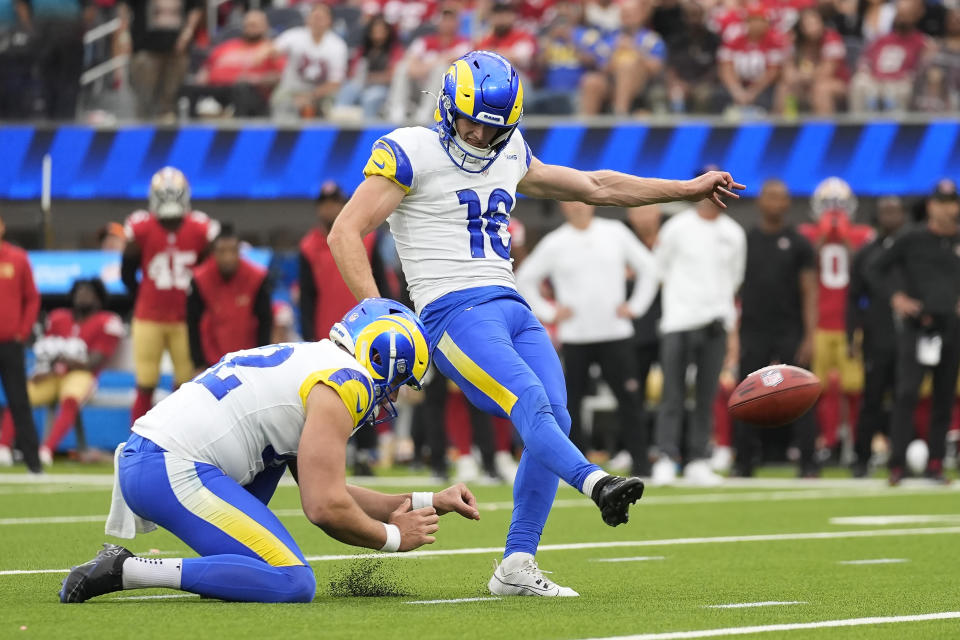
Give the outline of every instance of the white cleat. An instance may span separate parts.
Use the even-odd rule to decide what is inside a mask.
[[[668,486],[674,484],[677,478],[677,465],[670,457],[663,455],[654,464],[652,468],[651,486]]]
[[[543,575],[544,571],[540,570],[533,556],[526,553],[514,553],[507,557],[499,564],[495,563],[495,571],[488,584],[488,588],[491,594],[502,596],[576,597],[580,594],[570,588],[558,585],[547,580]]]
[[[633,463],[633,457],[627,450],[621,450],[612,458],[611,458],[607,464],[609,470],[615,473],[625,473],[631,470]]]
[[[687,464],[684,470],[684,478],[691,484],[703,487],[713,487],[723,484],[723,478],[712,470],[707,460],[696,460]]]
[[[494,456],[494,466],[497,473],[503,481],[511,485],[514,484],[516,476],[518,470],[518,466],[512,454],[508,451],[497,451]]]
[[[481,470],[479,464],[472,454],[466,454],[459,457],[456,461],[455,481],[468,483],[477,481],[481,475]]]
[[[0,445],[0,467],[9,467],[13,466],[14,462],[12,450],[9,447]]]
[[[710,460],[710,468],[717,473],[725,473],[730,471],[733,465],[733,450],[729,447],[723,446],[719,446],[714,448],[712,456]]]
[[[45,446],[41,446],[38,450],[38,454],[41,464],[45,467],[51,467],[53,464],[53,455],[51,450]]]

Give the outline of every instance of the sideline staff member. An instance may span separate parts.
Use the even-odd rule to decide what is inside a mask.
[[[932,405],[928,445],[930,453],[925,477],[944,483],[942,464],[945,453],[945,437],[949,425],[960,363],[960,235],[958,231],[960,204],[956,190],[941,184],[927,203],[927,224],[908,231],[876,261],[868,273],[871,285],[885,294],[899,320],[897,338],[897,375],[895,401],[891,424],[892,446],[889,482],[896,486],[903,477],[906,447],[913,435],[913,415],[925,370],[930,369],[933,375]]]
[[[848,351],[852,360],[857,354],[855,335],[858,330],[862,330],[862,343],[860,348],[865,373],[863,403],[856,430],[855,449],[857,459],[853,466],[853,477],[866,477],[873,435],[878,432],[888,433],[889,413],[884,406],[886,393],[894,391],[896,367],[896,344],[891,338],[896,332],[889,300],[881,292],[869,286],[867,270],[874,261],[891,248],[906,222],[906,214],[898,196],[886,196],[877,200],[877,237],[855,255],[850,271],[851,276],[848,292],[846,326]]]
[[[40,307],[40,298],[33,279],[31,267],[25,251],[4,241],[5,225],[0,217],[0,304],[3,310],[0,314],[0,378],[7,396],[9,410],[13,418],[16,432],[16,445],[23,454],[25,463],[32,473],[42,472],[38,451],[38,438],[27,393],[24,342],[29,338]],[[4,447],[0,452],[0,466],[9,466],[13,464],[12,452]]]
[[[795,228],[786,224],[785,217],[790,205],[790,197],[786,186],[781,180],[769,180],[763,184],[757,203],[760,215],[759,224],[747,233],[747,267],[741,293],[740,348],[739,374],[741,380],[753,371],[775,363],[809,366],[812,356],[813,335],[817,324],[818,279],[811,244]],[[816,428],[813,411],[808,411],[793,424],[793,435],[800,452],[800,476],[814,477],[819,475],[814,455]],[[758,429],[738,421],[735,425],[735,476],[752,477],[760,442]]]

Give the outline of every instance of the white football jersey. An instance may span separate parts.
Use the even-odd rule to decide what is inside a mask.
[[[279,460],[296,456],[305,419],[305,405],[308,394],[316,384],[325,384],[336,390],[353,418],[355,426],[362,424],[375,408],[374,384],[370,374],[349,354],[328,340],[318,342],[277,344],[228,354],[217,364],[182,386],[135,422],[133,431],[183,459],[215,465],[240,484],[245,485],[267,466]]]
[[[423,127],[399,128],[377,140],[364,170],[364,176],[379,175],[394,181],[406,191],[406,196],[388,219],[412,299],[418,313],[429,303],[448,293],[468,288],[495,285],[516,288],[510,255],[509,221],[516,199],[516,187],[526,174],[533,155],[518,129],[514,132],[506,147],[485,172],[471,173],[458,168],[444,150],[436,130]]]

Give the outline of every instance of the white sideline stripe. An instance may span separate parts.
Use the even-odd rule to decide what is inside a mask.
[[[608,558],[594,558],[589,561],[596,562],[612,563],[627,562],[634,562],[658,560],[664,560],[665,556],[636,556],[634,557]]]
[[[187,594],[172,594],[154,595],[132,596],[126,596],[113,598],[110,600],[143,600],[166,599],[192,598],[200,596],[196,594],[189,593]]]
[[[759,492],[727,492],[645,497],[642,501],[643,507],[658,505],[672,505],[751,502],[766,502],[859,497],[863,498],[878,497],[888,498],[914,495],[930,492],[926,490],[867,490],[853,491],[823,490]],[[84,515],[82,516],[51,516],[16,518],[0,518],[0,526],[44,524],[69,524],[106,521],[106,515]],[[556,499],[552,508],[595,508],[593,502],[585,498]],[[481,511],[513,510],[513,501],[481,503]],[[282,518],[304,516],[300,508],[273,509],[274,514]],[[943,516],[956,519],[942,520],[949,523],[960,522],[960,516]],[[831,524],[840,524],[841,518],[831,519]],[[910,520],[904,520],[902,524],[911,524]],[[929,521],[918,520],[918,525]],[[931,524],[940,520],[929,520]],[[868,524],[852,522],[849,524]],[[921,516],[931,518],[935,516]]]
[[[498,597],[475,597],[471,598],[465,598],[447,599],[431,600],[409,601],[403,602],[406,604],[419,604],[423,605],[436,604],[461,603],[471,602],[492,601],[497,601],[501,599]]]
[[[79,485],[113,487],[113,474],[96,473],[86,474],[79,473],[75,474],[47,473],[37,476],[24,473],[0,473],[0,485]],[[431,486],[441,486],[441,480],[431,476],[374,476],[370,477],[350,477],[346,480],[351,484],[365,486],[410,487]],[[297,483],[288,475],[284,475],[278,486],[295,487]]]
[[[858,618],[831,620],[805,623],[795,623],[741,627],[734,627],[687,631],[656,633],[586,639],[584,640],[680,640],[788,631],[812,629],[847,627],[955,619],[960,618],[960,611],[913,615]]]
[[[845,565],[866,565],[889,564],[896,564],[909,562],[909,559],[899,558],[880,558],[876,559],[870,559],[856,560],[840,561],[836,564]]]
[[[960,534],[960,527],[943,527],[941,528],[921,528],[818,532],[687,538],[629,541],[620,541],[540,545],[539,551],[558,551],[634,547],[649,547],[700,544],[716,544],[746,542],[761,542],[883,537],[948,534]],[[413,551],[404,553],[374,553],[334,555],[307,556],[307,561],[329,561],[388,558],[407,559],[438,556],[461,555],[471,555],[503,552],[503,547],[482,547],[458,549]]]
[[[4,570],[0,571],[0,576],[9,575],[21,575],[38,574],[61,573],[69,573],[71,569],[39,569],[35,570]]]
[[[104,515],[85,515],[83,516],[54,516],[19,518],[6,518],[0,519],[0,525],[23,525],[46,524],[68,524],[98,522],[104,522],[108,518]]]
[[[944,523],[949,524],[960,523],[960,515],[954,514],[943,514],[939,515],[889,515],[867,516],[839,517],[830,518],[830,524],[845,525],[855,525],[876,526],[910,524],[937,524]]]
[[[807,601],[765,601],[761,602],[735,603],[728,604],[710,605],[705,605],[704,608],[717,609],[730,609],[749,608],[773,606],[783,606],[803,604],[807,604]]]
[[[777,478],[726,478],[720,490],[725,488],[786,490],[793,489],[829,489],[886,490],[889,496],[905,494],[907,489],[924,492],[960,492],[960,484],[936,485],[924,479],[912,478],[905,479],[900,487],[892,489],[887,486],[887,480],[880,478],[863,479],[841,478],[819,479]],[[85,485],[113,487],[113,473],[46,473],[38,477],[23,473],[0,473],[0,485]],[[391,476],[351,477],[347,478],[348,483],[363,486],[412,487],[417,486],[442,486],[440,480],[428,475],[414,476]],[[295,487],[295,482],[288,474],[280,480],[280,486]],[[702,488],[680,479],[673,486],[679,488]]]
[[[558,551],[634,547],[664,546],[700,544],[717,544],[741,542],[758,542],[883,537],[948,534],[960,534],[960,527],[944,527],[942,528],[921,528],[816,532],[803,533],[705,537],[631,541],[621,541],[540,545],[539,551]],[[403,559],[458,555],[474,555],[503,552],[504,547],[479,547],[458,549],[413,551],[402,553],[374,553],[307,556],[306,560],[311,562],[390,558]],[[52,573],[67,573],[70,569],[45,569],[41,570],[14,570],[0,571],[0,575],[10,575]]]

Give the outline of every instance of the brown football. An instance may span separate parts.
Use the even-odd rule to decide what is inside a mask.
[[[788,365],[772,365],[758,370],[747,376],[732,393],[728,402],[728,409],[733,418],[759,426],[780,426],[796,420],[812,407],[820,395],[822,387],[819,378],[809,371],[799,367]]]

